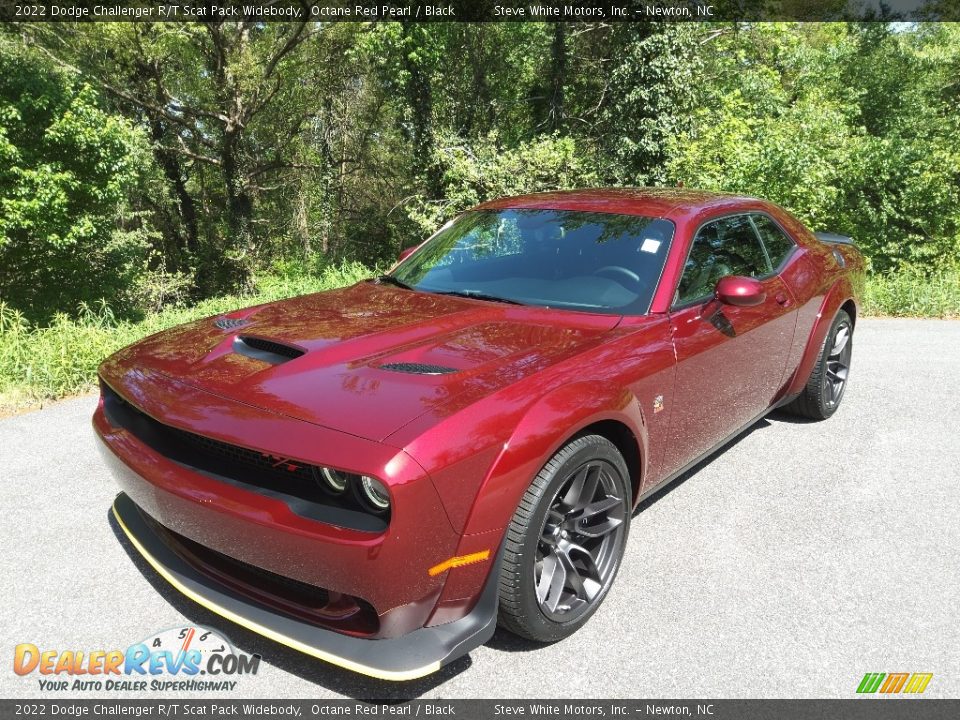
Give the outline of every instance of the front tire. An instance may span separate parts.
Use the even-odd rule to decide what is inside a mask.
[[[847,311],[840,310],[837,314],[822,347],[818,361],[801,395],[784,408],[796,415],[816,420],[828,419],[837,410],[845,392],[849,375],[852,352],[853,322]]]
[[[508,529],[499,579],[499,624],[517,635],[539,642],[553,642],[569,636],[582,626],[601,604],[614,580],[622,558],[630,525],[631,491],[626,463],[614,445],[602,436],[588,435],[574,440],[559,451],[542,469],[524,495]]]

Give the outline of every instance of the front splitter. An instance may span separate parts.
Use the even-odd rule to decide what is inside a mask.
[[[112,510],[118,524],[134,547],[153,569],[179,592],[211,611],[251,631],[311,656],[349,670],[380,679],[395,681],[413,680],[430,674],[489,640],[496,628],[498,599],[497,566],[493,568],[478,603],[468,615],[452,623],[416,630],[402,637],[387,639],[365,639],[348,636],[292,618],[254,601],[202,574],[178,555],[163,542],[144,519],[138,506],[123,492],[115,499]]]

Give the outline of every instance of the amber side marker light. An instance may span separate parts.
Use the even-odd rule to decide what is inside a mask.
[[[461,556],[454,556],[430,568],[427,573],[431,576],[436,576],[450,569],[464,566],[484,561],[488,559],[490,555],[489,549]]]

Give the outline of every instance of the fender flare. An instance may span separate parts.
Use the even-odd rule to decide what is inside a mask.
[[[561,448],[585,429],[599,422],[610,421],[619,423],[628,429],[636,442],[640,461],[638,471],[641,478],[645,475],[645,464],[649,456],[645,421],[639,401],[628,388],[606,385],[596,381],[578,381],[555,389],[545,394],[527,410],[494,462],[478,491],[463,531],[464,536],[505,530],[533,479],[547,461]],[[635,486],[640,478],[631,478]]]
[[[824,341],[837,313],[848,301],[857,305],[849,278],[840,278],[832,286],[826,294],[817,315],[817,319],[812,328],[808,337],[803,355],[784,395],[785,398],[793,398],[802,392],[808,381],[819,356]]]
[[[543,465],[563,446],[585,429],[598,422],[611,421],[621,423],[633,434],[640,460],[635,485],[639,485],[648,453],[645,423],[639,402],[631,390],[595,380],[565,385],[547,392],[528,408],[494,461],[479,487],[463,528],[457,555],[464,556],[501,547],[506,530],[524,494]],[[456,569],[449,573],[429,624],[448,622],[461,617],[473,607],[476,592],[499,567],[481,563]]]

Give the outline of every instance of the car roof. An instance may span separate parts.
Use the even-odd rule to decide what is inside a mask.
[[[683,188],[639,188],[597,188],[537,193],[500,198],[477,205],[474,210],[531,209],[548,209],[635,215],[665,218],[673,218],[695,214],[708,209],[737,209],[747,206],[756,207],[764,202],[755,198],[725,193]]]

